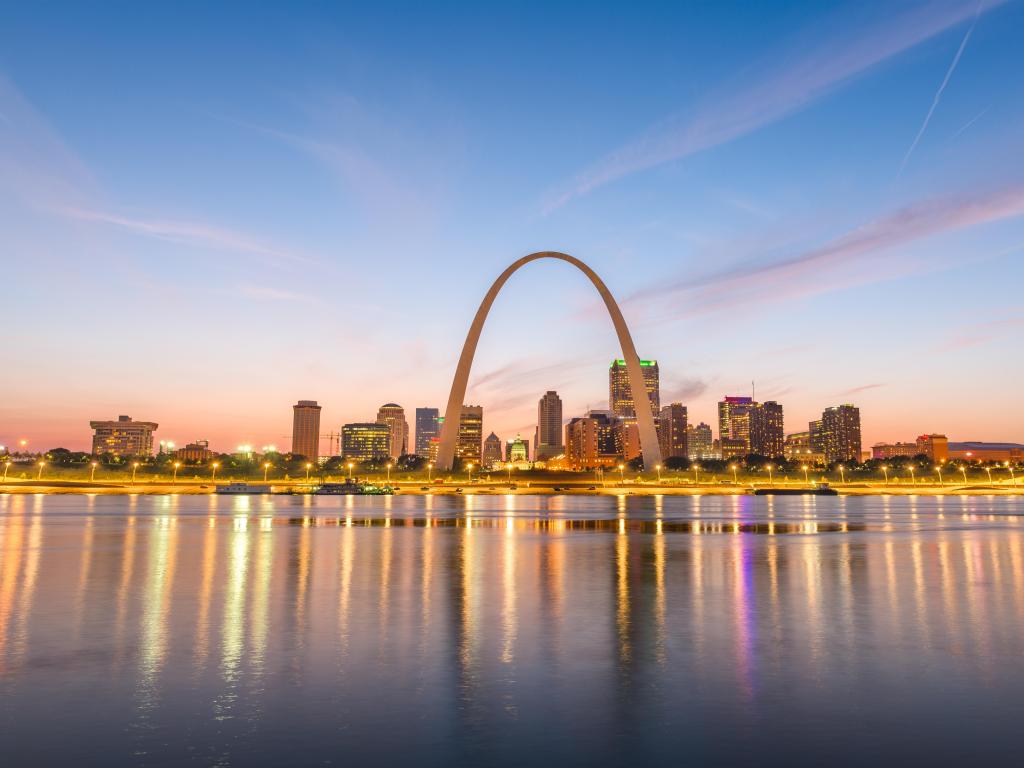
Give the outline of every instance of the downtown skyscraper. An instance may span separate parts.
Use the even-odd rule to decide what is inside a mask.
[[[424,458],[430,458],[431,441],[440,438],[441,425],[439,408],[419,407],[415,411],[415,454]]]
[[[538,403],[538,415],[536,431],[534,441],[534,460],[544,460],[564,453],[562,425],[562,402],[556,391],[547,391]]]
[[[860,461],[862,448],[860,414],[859,408],[848,403],[837,406],[826,408],[822,415],[820,438],[823,444],[826,463],[841,461]]]
[[[782,405],[774,401],[767,401],[763,403],[753,403],[749,415],[749,427],[750,453],[770,458],[783,457],[785,452],[785,437]]]
[[[313,463],[317,463],[319,452],[321,406],[314,400],[300,400],[293,408],[293,422],[291,452],[305,457]]]
[[[396,459],[407,452],[408,432],[408,426],[402,406],[394,403],[388,403],[381,406],[378,412],[376,421],[380,424],[386,424],[389,428],[390,437],[389,448],[391,458]]]
[[[636,419],[634,396],[630,386],[626,363],[621,359],[612,360],[609,370],[609,409],[617,418],[632,422]],[[660,409],[660,384],[658,363],[654,360],[641,360],[640,362],[646,393],[653,416],[657,419]]]

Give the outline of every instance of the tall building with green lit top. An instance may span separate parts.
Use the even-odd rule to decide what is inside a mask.
[[[621,359],[612,360],[609,370],[609,409],[618,418],[631,421],[636,419],[635,405],[625,361]],[[660,411],[660,396],[659,369],[657,361],[651,360],[641,360],[640,363],[644,382],[653,416],[657,419]]]

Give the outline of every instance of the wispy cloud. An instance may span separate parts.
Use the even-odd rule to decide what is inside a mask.
[[[771,64],[759,70],[765,74],[722,97],[709,100],[695,109],[663,120],[637,139],[610,153],[582,172],[563,188],[550,196],[543,209],[548,213],[601,186],[638,172],[697,153],[733,140],[777,121],[805,107],[848,80],[958,24],[977,12],[975,4],[961,0],[944,0],[917,5],[889,15],[860,34],[852,34],[845,26],[838,35],[817,33],[819,39],[793,61]],[[992,0],[988,8],[1000,5],[1007,0]],[[788,54],[779,54],[780,62]]]
[[[1024,327],[1024,317],[1020,315],[990,320],[962,327],[945,341],[937,347],[937,351],[950,351],[979,346],[1001,339],[1008,334]],[[1014,350],[1020,345],[1015,343]]]
[[[838,396],[850,396],[886,386],[884,383],[873,383],[850,388],[838,393]]]
[[[253,299],[305,303],[320,303],[320,299],[307,294],[271,287],[248,284],[241,284],[235,288],[239,293]]]
[[[86,208],[63,207],[54,209],[57,213],[73,219],[111,225],[154,238],[212,250],[235,252],[252,255],[275,261],[308,262],[308,258],[271,246],[244,233],[200,222],[154,218],[134,218]]]
[[[999,221],[1024,216],[1024,185],[1014,185],[1002,189],[962,196],[931,199],[901,208],[843,234],[824,244],[789,257],[768,262],[757,260],[742,262],[725,270],[647,290],[630,297],[629,303],[659,298],[671,298],[678,314],[682,316],[724,309],[739,303],[748,304],[812,294],[874,278],[861,268],[851,275],[850,268],[863,266],[864,260],[894,248],[933,236]],[[896,263],[889,265],[890,271],[906,270],[908,265]],[[833,278],[840,274],[842,280],[830,280],[830,269]]]
[[[924,134],[947,86],[961,58],[976,25],[982,9],[982,1],[978,0],[974,19],[967,30],[945,75],[938,89],[934,95],[929,109],[915,137],[904,156],[901,163],[897,175],[897,179],[901,176],[910,158]]]

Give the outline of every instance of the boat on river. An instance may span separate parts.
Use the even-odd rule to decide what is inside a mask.
[[[355,480],[348,479],[342,483],[323,483],[312,492],[316,495],[390,495],[394,493],[394,489],[390,486],[380,486],[369,483],[360,482]]]
[[[766,487],[749,489],[746,493],[759,496],[771,495],[792,496],[806,495],[827,496],[835,496],[839,495],[838,491],[831,487],[826,483],[821,483],[815,485],[803,487]]]
[[[272,487],[268,484],[257,484],[242,482],[232,482],[227,484],[217,486],[215,493],[225,495],[257,495],[268,494],[272,492]]]

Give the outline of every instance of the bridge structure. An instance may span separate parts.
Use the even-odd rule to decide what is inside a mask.
[[[597,274],[584,262],[568,254],[552,251],[542,251],[523,256],[503,271],[489,289],[478,309],[468,332],[454,376],[445,412],[445,420],[442,426],[437,461],[438,470],[449,470],[453,469],[460,421],[472,364],[483,327],[492,305],[499,292],[513,274],[528,263],[543,259],[554,259],[569,263],[583,272],[597,290],[603,301],[613,324],[627,369],[627,375],[632,392],[644,464],[649,470],[661,464],[662,459],[653,415],[649,405],[639,356],[621,311],[610,291]]]

